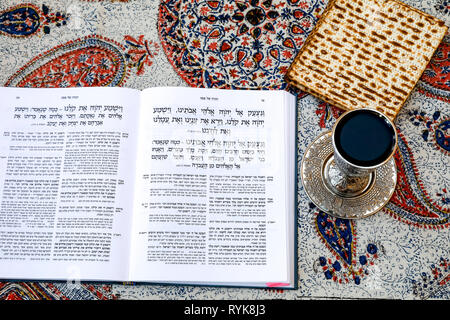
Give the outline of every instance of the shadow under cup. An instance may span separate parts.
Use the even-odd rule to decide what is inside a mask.
[[[367,175],[386,163],[391,159],[396,149],[397,143],[397,133],[394,125],[391,120],[382,113],[373,109],[359,109],[346,112],[338,119],[333,128],[332,133],[332,141],[334,152],[334,161],[344,175],[357,177]]]

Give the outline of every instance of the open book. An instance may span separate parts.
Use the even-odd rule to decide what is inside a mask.
[[[294,288],[296,284],[296,101],[294,96],[284,91],[252,91],[162,87],[139,90],[120,88],[83,88],[51,89],[0,88],[0,279],[82,281],[114,281],[254,287],[273,287]]]

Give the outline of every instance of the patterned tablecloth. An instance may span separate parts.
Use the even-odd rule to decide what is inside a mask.
[[[0,8],[0,85],[33,87],[120,86],[141,89],[154,86],[195,86],[199,87],[289,89],[282,78],[290,63],[312,29],[326,5],[326,0],[102,0],[43,0],[24,2],[16,0],[1,0]],[[446,35],[420,81],[396,120],[399,134],[399,149],[395,156],[398,172],[397,188],[389,204],[380,212],[366,219],[354,221],[333,218],[317,209],[308,199],[299,180],[298,189],[298,248],[299,290],[279,290],[123,284],[83,284],[36,282],[0,282],[0,298],[7,299],[305,299],[325,297],[344,298],[445,299],[450,298],[450,69],[450,36]],[[341,111],[309,95],[298,93],[298,152],[300,161],[307,145],[320,133],[330,129]],[[408,4],[442,19],[450,27],[450,0],[405,0]]]

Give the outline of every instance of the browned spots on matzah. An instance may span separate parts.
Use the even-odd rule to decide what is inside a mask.
[[[330,0],[329,4],[315,28],[303,46],[286,74],[286,80],[295,86],[343,109],[372,108],[382,111],[392,119],[396,116],[420,77],[447,30],[443,22],[429,15],[396,0]]]

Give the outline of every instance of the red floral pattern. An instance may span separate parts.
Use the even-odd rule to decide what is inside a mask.
[[[144,72],[144,66],[152,66],[154,56],[158,54],[159,46],[151,41],[146,41],[142,35],[136,39],[128,35],[124,37],[127,45],[124,46],[110,39],[94,35],[68,42],[58,46],[34,58],[6,81],[5,86],[30,87],[40,88],[57,87],[111,86],[122,86],[126,82],[131,68],[137,68],[136,73],[141,76]]]
[[[230,88],[287,88],[284,76],[289,66],[318,19],[325,6],[323,2],[318,0],[306,1],[257,0],[241,1],[206,1],[200,2],[192,0],[161,0],[158,27],[162,44],[168,58],[180,76],[191,86]]]

